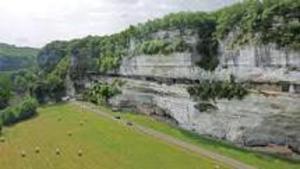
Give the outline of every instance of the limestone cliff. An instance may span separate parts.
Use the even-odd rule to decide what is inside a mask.
[[[54,76],[61,70],[67,70],[63,75],[55,79],[57,88],[46,90],[56,92],[65,88],[73,96],[75,92],[80,93],[94,82],[105,82],[112,83],[114,78],[126,82],[120,89],[122,93],[109,99],[110,105],[119,108],[159,116],[174,122],[183,128],[205,135],[217,138],[229,140],[239,145],[252,146],[264,146],[270,144],[285,145],[300,153],[300,45],[299,32],[300,28],[299,13],[300,2],[291,0],[284,1],[246,1],[210,14],[201,12],[172,14],[160,19],[155,20],[136,26],[132,26],[123,32],[109,36],[99,37],[88,37],[67,42],[54,42],[45,46],[38,58],[41,70]],[[193,93],[188,92],[188,88],[199,85],[202,81],[217,82],[228,82],[235,78],[235,83],[242,84],[248,91],[248,95],[239,98],[231,97],[227,98],[219,97],[209,100],[196,99]],[[71,65],[69,70],[57,66],[61,59],[70,57]]]
[[[213,71],[207,71],[196,65],[196,61],[201,60],[201,55],[191,52],[173,53],[169,55],[139,55],[131,57],[126,57],[122,60],[119,70],[113,72],[113,77],[109,75],[87,75],[91,78],[85,82],[87,84],[94,81],[112,81],[111,79],[119,78],[127,83],[121,89],[123,93],[110,99],[110,104],[120,109],[129,110],[148,114],[161,116],[176,122],[180,127],[213,137],[229,140],[237,144],[248,146],[265,146],[269,144],[287,145],[295,151],[300,151],[300,111],[300,71],[299,52],[276,48],[272,44],[257,46],[249,44],[235,50],[227,50],[220,45],[220,51],[218,56],[220,63],[218,67]],[[219,99],[214,103],[215,109],[207,111],[200,111],[198,106],[199,102],[194,100],[187,91],[187,87],[205,79],[224,80],[228,79],[231,75],[235,76],[238,82],[250,84],[251,93],[241,100],[235,99],[231,100],[223,99]]]
[[[191,52],[173,53],[167,56],[161,55],[140,55],[123,59],[119,70],[115,75],[127,82],[122,88],[122,94],[115,97],[110,100],[111,105],[123,109],[146,113],[152,115],[156,115],[165,116],[174,120],[183,128],[214,137],[229,140],[238,144],[249,146],[265,146],[269,144],[287,145],[296,151],[300,152],[300,94],[300,53],[296,51],[291,51],[284,49],[277,48],[271,44],[257,46],[249,44],[234,50],[227,50],[223,45],[227,41],[221,41],[218,57],[220,61],[219,66],[213,71],[207,71],[196,65],[197,61],[201,60],[201,55],[196,52]],[[224,80],[229,79],[232,74],[239,82],[250,84],[248,89],[252,91],[242,100],[235,99],[231,100],[223,99],[219,99],[214,103],[215,109],[207,111],[200,111],[198,106],[200,101],[195,101],[186,90],[188,86],[195,84],[199,81],[207,79],[212,80]],[[104,76],[91,75],[91,81],[110,81],[111,77]]]

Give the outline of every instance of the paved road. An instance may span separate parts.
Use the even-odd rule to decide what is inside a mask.
[[[156,138],[166,142],[170,144],[178,146],[184,149],[195,153],[200,155],[201,156],[205,156],[214,160],[218,161],[231,167],[235,169],[254,169],[256,168],[236,160],[210,151],[202,148],[193,144],[183,141],[166,134],[157,131],[137,124],[131,125],[133,129],[134,128],[138,131]],[[77,102],[77,101],[72,103],[76,104],[84,109],[94,112],[102,116],[107,118],[114,119],[114,118],[111,114],[107,113],[105,113],[99,110],[96,105],[90,103],[82,102]],[[118,120],[122,123],[122,124],[127,125],[127,121]]]

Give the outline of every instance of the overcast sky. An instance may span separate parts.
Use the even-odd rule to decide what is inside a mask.
[[[53,40],[67,40],[75,38],[82,37],[89,35],[101,35],[114,33],[126,28],[131,24],[135,24],[173,12],[182,11],[210,11],[232,3],[238,0],[0,0],[0,42],[15,44],[21,46],[29,46],[40,47]]]

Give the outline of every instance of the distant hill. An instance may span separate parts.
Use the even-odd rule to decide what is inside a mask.
[[[6,43],[0,43],[0,71],[9,71],[13,70],[26,68],[31,67],[36,65],[36,58],[38,54],[39,50],[40,49],[25,47],[18,47],[14,45],[4,44]]]

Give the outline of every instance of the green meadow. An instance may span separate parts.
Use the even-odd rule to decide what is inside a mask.
[[[82,109],[78,106],[71,104],[59,104],[55,105],[42,107],[38,109],[39,115],[32,119],[4,129],[0,146],[0,168],[3,169],[207,169],[220,168],[222,169],[229,168],[213,160],[178,147],[144,134],[138,131],[131,126],[124,125],[116,120],[110,119]],[[131,119],[135,120],[132,115]],[[162,125],[157,123],[158,126]],[[140,118],[140,116],[135,117]]]
[[[108,112],[116,116],[120,116],[122,119],[132,121],[136,123],[155,130],[172,136],[177,139],[185,141],[219,154],[238,160],[244,163],[255,167],[259,169],[300,169],[300,161],[292,160],[277,156],[258,153],[253,151],[235,147],[235,146],[227,142],[214,140],[204,137],[200,136],[197,134],[184,130],[170,124],[164,123],[160,121],[145,115],[125,112],[114,112],[109,108],[105,107],[101,107],[97,107],[104,112]]]

